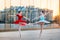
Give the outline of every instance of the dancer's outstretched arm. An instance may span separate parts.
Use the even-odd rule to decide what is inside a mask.
[[[49,13],[45,13],[44,16],[45,16]]]
[[[30,21],[30,19],[24,16],[23,16],[25,19]]]
[[[11,17],[12,16],[13,17],[17,15],[7,15]]]
[[[33,20],[32,18],[32,21],[36,19],[39,19],[40,17],[41,16],[37,17],[36,16]]]

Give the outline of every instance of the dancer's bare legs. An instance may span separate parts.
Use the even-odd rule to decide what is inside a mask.
[[[18,40],[21,40],[21,27],[19,23],[19,37],[20,39]]]
[[[41,29],[39,37],[41,37],[42,32],[43,30],[44,22],[42,22],[40,23]]]
[[[22,26],[24,25],[20,25],[24,22],[20,22],[19,25],[19,36],[20,40],[21,40],[21,26]],[[24,24],[26,24],[25,22]]]

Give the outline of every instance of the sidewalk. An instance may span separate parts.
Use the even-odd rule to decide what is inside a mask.
[[[33,30],[21,31],[21,36],[22,36],[21,40],[60,40],[60,29],[45,29],[47,30],[43,30],[41,37],[40,39],[39,36],[40,30]],[[15,32],[0,32],[0,40],[19,40],[19,32],[17,31],[13,31]]]
[[[5,29],[18,29],[19,26],[21,25],[18,26],[18,25],[15,24],[6,24],[6,26],[5,26],[5,24],[0,24],[0,29],[4,29],[5,28]],[[26,25],[26,26],[21,27],[22,29],[40,29],[41,26],[37,24],[34,25],[30,24],[30,25]],[[43,28],[60,28],[60,26],[58,24],[47,24],[47,25],[44,25],[44,27]],[[6,28],[5,27],[6,27]]]

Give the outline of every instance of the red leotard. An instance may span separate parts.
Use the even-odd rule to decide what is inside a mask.
[[[18,18],[19,19],[14,22],[16,24],[25,25],[26,23],[26,21],[21,19],[23,18],[22,14],[21,16],[18,14],[16,15]]]

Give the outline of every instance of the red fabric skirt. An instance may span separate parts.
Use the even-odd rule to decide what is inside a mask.
[[[27,22],[24,20],[17,20],[12,23],[17,24],[19,24],[21,26],[25,26]]]

